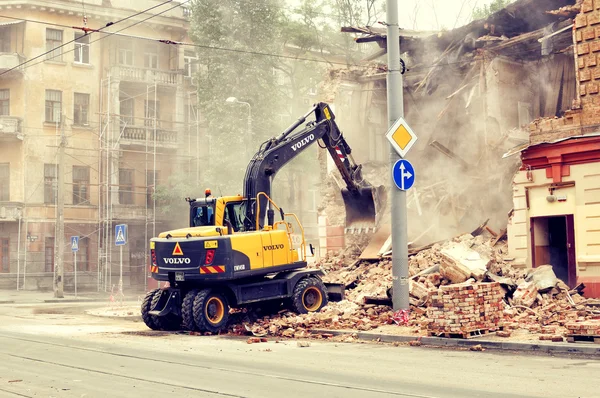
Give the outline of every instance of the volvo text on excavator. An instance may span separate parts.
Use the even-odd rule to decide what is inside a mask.
[[[341,191],[346,209],[346,225],[374,225],[386,200],[386,193],[383,186],[373,187],[362,177],[361,166],[354,162],[350,147],[335,122],[335,116],[327,104],[319,103],[282,133],[264,142],[249,163],[245,174],[243,195],[214,197],[208,189],[203,198],[189,199],[189,227],[161,233],[150,241],[151,259],[151,275],[156,281],[168,282],[165,287],[148,292],[142,304],[142,318],[150,329],[170,330],[182,328],[190,330],[217,332],[226,327],[230,308],[238,308],[258,303],[262,306],[283,305],[299,313],[318,311],[330,300],[342,299],[344,292],[344,285],[323,283],[320,269],[307,269],[307,251],[302,224],[295,214],[285,212],[270,199],[272,180],[284,165],[315,143],[328,150],[346,185]],[[291,237],[295,235],[300,237],[301,243],[295,247]],[[312,114],[316,118],[301,127]],[[276,211],[281,219],[275,222]]]

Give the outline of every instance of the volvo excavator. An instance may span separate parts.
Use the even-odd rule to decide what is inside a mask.
[[[189,227],[165,232],[150,240],[151,274],[156,281],[165,282],[165,287],[148,292],[143,301],[141,311],[143,320],[148,327],[155,330],[173,330],[182,328],[193,331],[218,332],[226,328],[230,308],[238,308],[257,304],[261,306],[282,305],[298,313],[318,311],[331,300],[343,299],[344,285],[326,284],[321,280],[322,270],[307,268],[307,249],[302,225],[297,216],[278,207],[270,197],[274,177],[283,166],[315,143],[328,150],[346,185],[341,191],[346,209],[346,225],[376,225],[380,211],[387,200],[384,186],[374,187],[362,177],[361,166],[356,164],[351,154],[351,149],[337,125],[331,108],[326,103],[317,103],[304,115],[279,135],[264,142],[251,160],[246,170],[243,195],[215,197],[207,189],[203,198],[187,199],[189,206]],[[301,243],[295,247],[292,235],[300,237]],[[309,249],[314,256],[314,249],[311,244]],[[314,120],[306,122],[313,114]]]

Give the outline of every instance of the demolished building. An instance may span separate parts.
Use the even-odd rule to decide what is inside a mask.
[[[571,287],[584,280],[588,286],[586,297],[600,295],[600,227],[600,181],[598,125],[600,102],[594,99],[598,94],[596,55],[600,48],[600,3],[595,7],[592,1],[556,0],[519,0],[488,17],[453,30],[431,34],[401,30],[400,43],[404,68],[404,95],[405,117],[420,138],[407,157],[415,166],[419,176],[414,190],[409,193],[409,239],[417,246],[469,232],[486,222],[499,235],[508,234],[509,252],[504,257],[516,267],[524,268],[552,263],[558,276]],[[364,143],[354,158],[370,166],[374,183],[389,184],[386,103],[385,28],[363,27],[344,27],[343,31],[358,35],[356,43],[376,43],[379,48],[358,67],[331,69],[326,100],[334,104],[342,127],[350,140]],[[334,211],[326,205],[322,216],[335,226]],[[544,243],[551,240],[554,246]]]

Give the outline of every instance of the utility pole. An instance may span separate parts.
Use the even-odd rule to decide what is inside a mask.
[[[61,130],[60,141],[58,150],[57,185],[57,196],[56,200],[57,212],[55,242],[55,267],[54,296],[57,298],[64,298],[64,269],[63,265],[64,249],[64,152],[66,144],[66,139],[64,131],[64,123],[65,117],[61,114]]]
[[[396,189],[392,180],[391,205],[392,244],[393,310],[409,310],[409,284],[407,224],[407,203],[405,190]],[[387,84],[387,102],[388,122],[390,129],[396,121],[404,115],[403,102],[403,91],[402,76],[400,68],[399,13],[398,0],[387,0],[386,4],[387,22],[387,49],[388,61]],[[392,167],[400,158],[394,148],[390,145],[390,163]]]

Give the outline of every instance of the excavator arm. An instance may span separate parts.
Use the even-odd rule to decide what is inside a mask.
[[[251,229],[260,229],[264,220],[264,214],[268,215],[268,224],[273,225],[273,212],[265,212],[267,201],[260,201],[258,210],[255,202],[257,196],[261,191],[270,196],[272,181],[276,174],[283,166],[317,142],[329,152],[346,185],[342,190],[342,195],[346,209],[346,227],[367,226],[375,226],[378,212],[385,202],[386,194],[383,186],[375,188],[363,178],[361,166],[356,164],[351,154],[352,150],[335,122],[335,116],[327,104],[323,103],[317,103],[308,112],[280,134],[263,143],[248,165],[245,176],[244,195],[249,202],[246,211],[246,223],[255,223],[256,211],[259,211],[261,225],[246,225]],[[298,129],[313,113],[316,119],[308,123],[303,129]]]

